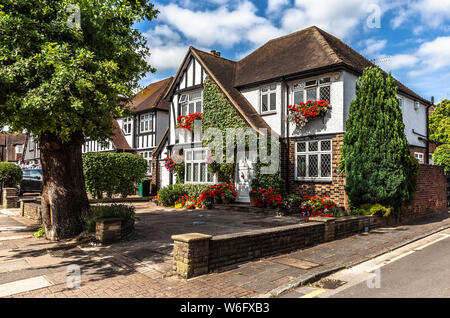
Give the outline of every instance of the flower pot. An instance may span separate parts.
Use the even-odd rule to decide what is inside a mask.
[[[229,199],[224,195],[223,196],[222,194],[221,199],[224,205],[225,204],[228,204],[232,201]]]

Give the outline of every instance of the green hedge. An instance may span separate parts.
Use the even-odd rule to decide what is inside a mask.
[[[22,169],[18,166],[12,163],[6,162],[0,162],[0,184],[3,183],[5,187],[15,187],[22,181],[23,175]]]
[[[164,206],[169,207],[173,206],[180,196],[186,195],[190,196],[194,196],[198,197],[201,193],[210,188],[210,185],[204,185],[178,184],[170,185],[166,187],[159,190],[158,195],[160,203]]]
[[[147,161],[138,155],[126,153],[89,153],[83,155],[83,166],[87,191],[95,198],[101,198],[104,192],[110,197],[114,194],[119,194],[125,197],[135,193],[137,184],[142,183],[146,175],[147,169]]]

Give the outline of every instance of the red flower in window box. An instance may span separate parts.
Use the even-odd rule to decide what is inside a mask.
[[[191,130],[196,119],[197,120],[201,120],[204,118],[203,117],[202,113],[193,113],[191,114],[178,116],[177,121],[177,128],[183,128],[189,130]]]
[[[301,102],[301,103],[294,105],[289,105],[288,108],[289,112],[289,116],[288,120],[296,125],[298,130],[300,130],[307,124],[309,120],[312,120],[318,118],[323,118],[328,112],[331,108],[329,102],[323,100],[317,101],[313,101],[309,100],[305,103]]]

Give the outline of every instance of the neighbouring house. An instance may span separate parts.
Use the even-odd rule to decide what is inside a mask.
[[[281,144],[281,175],[287,182],[288,192],[299,194],[314,194],[330,197],[343,207],[346,203],[344,187],[345,178],[339,174],[338,162],[351,101],[356,95],[356,83],[364,68],[375,65],[339,39],[315,26],[270,41],[241,60],[234,61],[221,57],[219,52],[213,51],[209,53],[190,47],[166,95],[166,101],[170,103],[169,114],[169,127],[167,135],[155,152],[160,169],[159,188],[176,182],[174,173],[168,174],[160,164],[166,154],[183,153],[185,163],[185,183],[213,183],[217,179],[208,172],[206,160],[206,150],[202,145],[201,136],[182,129],[177,129],[178,116],[202,112],[204,82],[211,81],[217,86],[236,115],[248,126],[258,132],[265,128],[274,136],[279,136]],[[405,124],[405,134],[411,146],[411,153],[427,162],[427,108],[432,104],[397,80],[398,94]],[[288,105],[309,101],[323,100],[330,103],[331,109],[324,118],[311,121],[299,132],[293,123],[288,122]],[[236,163],[235,180],[240,202],[249,202],[249,194],[254,158],[245,158],[243,162]]]
[[[82,153],[99,152],[124,152],[137,153],[147,160],[149,169],[148,172],[148,178],[152,176],[152,159],[153,151],[159,143],[168,127],[168,120],[169,102],[163,99],[173,79],[172,77],[150,84],[137,94],[133,99],[130,106],[133,117],[112,119],[113,133],[110,139],[105,143],[101,143],[87,138],[82,149]],[[29,166],[40,166],[40,156],[39,145],[32,133],[27,137],[22,163]]]
[[[150,84],[137,94],[133,99],[130,106],[133,117],[117,119],[118,123],[121,128],[126,140],[133,150],[148,162],[148,177],[152,177],[152,162],[153,152],[163,137],[168,126],[169,110],[169,102],[164,99],[168,89],[173,81],[173,76]]]
[[[0,162],[3,161],[17,163],[21,160],[22,155],[24,146],[27,138],[26,134],[21,133],[17,134],[4,133],[0,132]]]

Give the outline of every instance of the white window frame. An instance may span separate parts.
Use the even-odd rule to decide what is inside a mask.
[[[208,170],[208,166],[206,163],[206,159],[208,151],[208,148],[195,148],[191,149],[185,149],[184,153],[185,169],[185,184],[215,184],[215,176],[211,174]],[[206,171],[205,176],[205,181],[201,181],[201,168],[200,168],[203,163]],[[194,181],[194,166],[198,163],[198,172],[197,181]],[[202,159],[195,159],[194,153],[199,151],[203,151]],[[191,165],[191,172],[188,177],[188,165]],[[208,176],[210,176],[210,181],[208,181]]]
[[[316,98],[311,100],[315,101],[320,100],[321,88],[325,87],[329,87],[330,91],[330,98],[329,102],[331,103],[332,81],[331,76],[326,76],[321,78],[312,80],[297,82],[292,85],[291,104],[298,104],[295,100],[295,93],[302,92],[303,96],[302,95],[303,100],[299,102],[304,102],[308,101],[307,94],[308,90],[316,90]],[[309,82],[311,82],[311,85],[305,85]],[[312,84],[313,81],[316,84]]]
[[[278,92],[278,88],[277,84],[271,84],[273,85],[269,85],[261,87],[260,92],[260,97],[261,95],[260,102],[260,114],[267,114],[276,113],[277,111]],[[263,109],[263,99],[265,96],[267,97],[268,108],[265,112]],[[272,95],[275,95],[275,100],[274,105],[272,105],[271,98]]]
[[[294,158],[295,160],[294,179],[300,181],[332,181],[333,175],[333,139],[315,139],[313,140],[308,140],[295,142],[294,146],[296,146],[294,150],[295,154]],[[318,155],[318,177],[309,177],[309,161],[311,155]],[[321,165],[322,159],[322,155],[330,155],[330,177],[322,177]],[[298,156],[306,156],[306,177],[298,177]],[[330,150],[321,150],[321,143],[326,141],[330,141]],[[318,142],[318,151],[309,151],[309,144],[314,142]],[[298,144],[302,144],[300,143],[305,143],[305,152],[298,152]]]
[[[419,163],[423,164],[425,163],[424,158],[425,157],[423,153],[421,152],[414,152],[414,156],[419,162]]]
[[[152,175],[152,152],[150,151],[142,151],[144,152],[140,152],[140,156],[147,161],[147,175],[150,176]]]
[[[122,130],[125,136],[126,135],[131,135],[132,133],[132,128],[133,118],[129,117],[130,118],[124,118],[122,121]]]
[[[140,116],[140,133],[144,133],[153,132],[153,114],[144,114]]]
[[[203,112],[203,91],[201,90],[195,90],[197,91],[192,91],[188,93],[184,94],[181,95],[179,100],[180,108],[180,115],[185,115],[192,114],[189,110],[191,104],[193,104],[193,108],[194,112],[193,113],[198,113],[197,108],[197,103],[200,102],[200,110],[199,114]],[[200,97],[194,98],[193,97],[194,94],[197,94],[200,93]],[[183,112],[183,106],[186,105],[186,112]],[[181,101],[184,100],[184,102]]]

